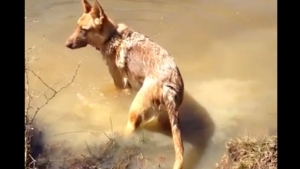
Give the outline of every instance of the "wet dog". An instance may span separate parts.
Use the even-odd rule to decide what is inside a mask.
[[[162,112],[167,114],[169,119],[175,151],[175,161],[173,169],[182,169],[183,163],[183,154],[184,150],[181,132],[179,125],[179,108],[182,104],[184,92],[184,83],[180,72],[173,58],[165,49],[144,35],[130,28],[124,24],[116,24],[107,16],[99,2],[97,1],[92,5],[85,0],[82,1],[84,11],[82,15],[78,20],[77,27],[72,35],[66,40],[66,47],[73,49],[85,47],[89,45],[100,51],[108,67],[109,72],[112,77],[116,87],[122,89],[131,89],[138,92],[131,104],[129,112],[129,116],[126,127],[126,132],[131,133],[144,124],[156,117]],[[159,110],[166,110],[164,111],[150,111],[150,109]]]

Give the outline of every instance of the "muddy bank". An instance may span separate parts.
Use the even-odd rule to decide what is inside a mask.
[[[95,145],[95,144],[90,145],[86,142],[86,146],[81,148],[86,150],[85,153],[76,153],[72,147],[67,141],[63,140],[56,142],[56,144],[48,145],[45,144],[45,139],[44,134],[35,123],[31,127],[30,132],[28,132],[27,138],[31,138],[28,143],[29,150],[27,156],[29,157],[26,166],[27,169],[31,169],[35,168],[40,169],[96,169],[100,168],[103,169],[120,169],[149,168],[149,165],[153,165],[143,157],[142,153],[138,145],[134,144],[127,144],[129,145],[120,144],[122,137],[116,133],[113,133],[107,136],[107,141],[103,141],[99,144]]]
[[[226,147],[227,149],[225,154],[217,165],[216,169],[263,169],[261,168],[270,169],[277,169],[277,136],[270,136],[266,138],[258,138],[246,136],[235,138],[227,142]]]

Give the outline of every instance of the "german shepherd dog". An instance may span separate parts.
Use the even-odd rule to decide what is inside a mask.
[[[150,109],[155,110],[166,110],[164,112],[168,114],[172,132],[172,136],[175,150],[175,161],[173,169],[183,169],[183,154],[184,150],[181,132],[179,125],[179,112],[178,110],[182,103],[184,95],[184,83],[180,72],[174,60],[167,51],[144,35],[133,30],[124,24],[115,24],[105,13],[100,3],[96,0],[92,6],[87,0],[82,0],[84,12],[77,22],[77,27],[74,32],[67,40],[65,46],[71,49],[76,49],[84,47],[88,45],[92,46],[100,51],[108,67],[109,72],[113,79],[115,86],[120,89],[131,89],[137,93],[130,107],[129,116],[125,130],[127,134],[130,134],[142,125],[150,121],[157,116],[159,111],[150,111]]]

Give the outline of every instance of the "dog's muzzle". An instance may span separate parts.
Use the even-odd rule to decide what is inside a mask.
[[[77,28],[73,34],[66,40],[65,45],[67,47],[71,49],[75,49],[80,48],[87,46],[87,43],[88,45],[86,34],[87,36],[87,31],[79,28]]]
[[[83,41],[77,41],[71,40],[67,40],[65,44],[66,47],[72,49],[76,49],[81,48],[87,46],[87,42]]]

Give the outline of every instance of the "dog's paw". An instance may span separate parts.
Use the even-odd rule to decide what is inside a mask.
[[[128,137],[133,133],[135,129],[134,128],[131,124],[128,123],[125,128],[124,133],[124,137]]]

